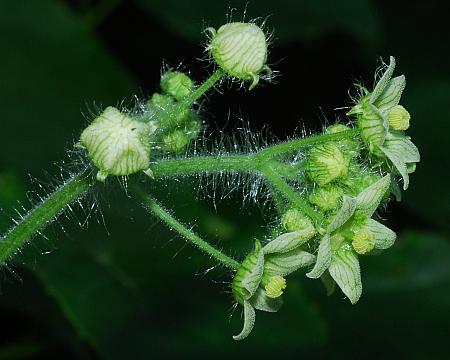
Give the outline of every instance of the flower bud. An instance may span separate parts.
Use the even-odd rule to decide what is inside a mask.
[[[394,130],[403,131],[408,129],[410,125],[409,120],[410,122],[410,115],[408,111],[402,106],[400,105],[395,105],[390,111],[388,115],[388,119],[390,127]]]
[[[179,111],[173,112],[172,110],[176,105],[175,101],[173,97],[169,95],[163,95],[155,92],[147,103],[150,114],[150,118],[158,124],[158,128],[163,130],[176,128],[180,124],[181,124],[186,120],[189,115],[191,111],[190,109],[179,109]]]
[[[373,250],[375,245],[375,238],[374,234],[370,231],[364,228],[359,230],[354,234],[352,241],[352,245],[355,250],[358,254],[365,254]]]
[[[163,149],[170,152],[177,153],[178,153],[184,149],[189,142],[190,140],[189,136],[184,132],[181,130],[175,130],[163,137]]]
[[[325,185],[336,179],[346,176],[349,165],[349,161],[339,149],[336,144],[330,142],[313,147],[309,153],[307,164],[307,171],[311,179],[321,186]]]
[[[319,207],[321,210],[326,211],[333,210],[338,208],[343,194],[343,190],[340,187],[332,185],[328,185],[324,187],[318,187],[308,196],[308,200],[313,204]]]
[[[259,78],[258,74],[264,69],[267,57],[267,43],[264,32],[256,25],[252,23],[233,22],[223,25],[216,31],[211,28],[207,29],[212,33],[212,38],[210,43],[207,48],[211,53],[217,64],[229,75],[241,80],[252,81],[250,89],[257,85]]]
[[[133,174],[141,170],[148,170],[150,161],[150,148],[151,136],[156,129],[154,122],[144,122],[138,121],[127,115],[122,113],[117,109],[113,107],[107,107],[105,111],[92,122],[82,133],[80,138],[80,142],[87,150],[90,160],[98,167],[99,171],[96,178],[100,181],[104,181],[109,174],[120,176]]]
[[[310,219],[306,216],[300,211],[296,209],[288,209],[282,217],[281,222],[284,228],[289,232],[291,232],[308,228],[314,228]]]
[[[269,298],[277,298],[281,296],[286,287],[286,281],[283,277],[279,275],[274,275],[276,276],[271,276],[268,281],[265,285],[265,289],[266,293]]]
[[[172,96],[177,100],[181,100],[187,96],[192,92],[193,88],[193,81],[185,74],[181,72],[175,71],[169,71],[162,75],[160,84],[163,91],[168,94]]]

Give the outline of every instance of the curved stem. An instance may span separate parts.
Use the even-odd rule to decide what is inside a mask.
[[[272,184],[273,188],[280,192],[289,200],[302,211],[313,220],[316,224],[322,222],[322,214],[314,209],[298,194],[270,167],[268,166],[262,169],[263,174],[265,175],[268,181]]]
[[[93,178],[84,171],[69,180],[38,205],[27,213],[4,237],[0,239],[0,264],[2,264],[10,258],[14,254],[31,238],[61,213],[63,209],[82,196],[94,183]]]
[[[193,104],[211,88],[223,77],[225,73],[222,69],[218,69],[205,81],[198,87],[189,95],[181,101],[177,107],[179,112],[179,109],[189,108]]]
[[[240,266],[238,262],[218,250],[187,228],[176,219],[162,206],[156,201],[156,199],[144,192],[141,188],[134,184],[131,187],[131,192],[144,206],[146,208],[157,217],[164,221],[168,226],[176,231],[180,234],[187,240],[202,251],[229,268],[237,270]]]

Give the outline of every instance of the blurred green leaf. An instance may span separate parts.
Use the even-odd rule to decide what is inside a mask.
[[[246,20],[258,17],[265,18],[269,16],[268,23],[269,29],[274,28],[276,37],[280,42],[312,40],[334,31],[342,31],[347,32],[370,44],[376,43],[380,37],[380,21],[374,4],[369,0],[358,0],[344,1],[337,3],[331,0],[318,0],[314,1],[296,0],[283,1],[279,6],[274,6],[273,1],[263,0],[252,2],[241,0],[232,0],[226,3],[203,0],[139,0],[144,7],[158,15],[165,24],[178,33],[196,42],[204,41],[205,37],[201,35],[200,29],[210,26],[217,27],[226,22],[226,14],[231,13],[230,9],[235,8],[231,20],[240,21],[243,17],[245,8],[247,11]]]

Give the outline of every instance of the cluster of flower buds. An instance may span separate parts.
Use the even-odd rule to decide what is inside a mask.
[[[280,219],[281,234],[261,247],[258,242],[254,251],[245,259],[236,275],[232,288],[236,301],[244,306],[245,321],[243,331],[234,339],[241,339],[248,335],[254,322],[255,309],[266,311],[277,311],[281,304],[281,295],[286,286],[285,276],[302,267],[313,265],[305,275],[312,279],[321,278],[329,293],[333,291],[337,284],[353,305],[358,301],[362,293],[362,285],[359,259],[361,255],[377,253],[393,245],[396,235],[392,230],[372,218],[377,209],[388,199],[391,192],[395,193],[396,173],[403,176],[405,190],[408,184],[407,170],[420,159],[417,149],[402,132],[408,128],[410,117],[406,110],[398,103],[405,84],[404,75],[391,79],[395,61],[391,57],[391,63],[371,93],[364,88],[364,94],[349,114],[357,114],[357,122],[348,126],[341,124],[332,125],[325,129],[324,134],[351,133],[351,128],[357,126],[358,135],[332,140],[311,146],[307,151],[302,179],[307,178],[304,194],[298,195],[320,214],[320,221],[312,221],[299,209],[289,208]],[[287,239],[289,243],[295,244],[295,250],[278,253],[284,272],[276,271],[267,276],[267,268],[271,268],[271,259],[266,249],[279,248],[280,239]],[[307,253],[309,261],[302,261]],[[252,284],[255,288],[248,288],[247,284]],[[306,237],[303,229],[308,229]],[[285,262],[283,255],[290,260]]]
[[[108,175],[124,176],[143,171],[148,175],[153,176],[150,167],[151,154],[156,151],[161,151],[177,154],[184,149],[191,141],[197,137],[202,125],[196,113],[189,107],[181,107],[182,100],[192,93],[194,86],[193,81],[184,73],[176,71],[168,71],[161,77],[161,88],[164,94],[154,93],[147,103],[145,114],[124,113],[113,107],[108,107],[82,132],[78,146],[85,148],[91,161],[98,169],[97,177],[98,181],[104,181]]]

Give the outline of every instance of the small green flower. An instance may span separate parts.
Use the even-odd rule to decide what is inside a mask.
[[[185,74],[181,72],[175,71],[169,71],[164,73],[162,77],[160,82],[161,88],[165,93],[173,96],[177,100],[182,100],[192,92],[194,84],[192,80]]]
[[[284,213],[282,217],[281,222],[283,226],[286,231],[291,232],[308,228],[312,228],[312,223],[309,217],[305,216],[300,210],[294,208],[288,210]]]
[[[403,189],[406,190],[409,185],[408,167],[420,161],[420,155],[418,149],[402,131],[408,129],[409,125],[410,116],[406,109],[402,106],[398,105],[406,83],[403,75],[393,78],[392,77],[395,67],[395,59],[390,56],[390,63],[386,70],[371,92],[366,89],[362,88],[363,95],[356,105],[350,110],[349,115],[357,115],[358,121],[358,126],[361,131],[361,136],[371,154],[384,160],[388,159],[402,177],[404,184]]]
[[[313,191],[308,197],[309,202],[317,206],[324,211],[328,211],[336,209],[339,207],[343,195],[343,191],[340,187],[333,185],[327,185],[323,187],[316,187]]]
[[[332,142],[314,146],[309,152],[306,167],[309,177],[319,185],[323,186],[337,179],[346,177],[349,166],[349,160],[342,152],[337,145]]]
[[[253,327],[255,320],[255,309],[268,312],[276,312],[282,305],[282,300],[281,296],[286,286],[286,280],[283,278],[301,267],[309,266],[314,263],[315,257],[302,249],[302,246],[315,235],[315,228],[311,225],[301,230],[282,234],[262,247],[259,241],[255,241],[255,249],[244,259],[233,280],[232,285],[232,292],[237,302],[244,306],[244,325],[240,334],[233,337],[236,340],[241,340],[249,335]]]
[[[344,139],[342,140],[336,141],[337,144],[343,153],[344,153],[351,158],[354,158],[360,155],[360,145],[357,140],[351,139]],[[342,124],[335,124],[330,126],[325,129],[325,134],[332,134],[350,130],[350,127]]]
[[[357,253],[366,253],[373,249],[386,249],[393,245],[396,237],[394,232],[371,218],[383,199],[390,185],[390,175],[387,175],[362,191],[355,197],[343,196],[342,205],[325,230],[320,241],[315,267],[306,275],[311,278],[318,278],[323,276],[327,270],[331,276],[351,302],[353,304],[357,302],[361,295],[362,291],[361,275]]]
[[[246,81],[251,81],[250,89],[256,86],[259,80],[259,74],[263,71],[271,70],[266,66],[267,54],[267,42],[264,32],[256,24],[252,23],[233,22],[221,26],[217,31],[211,27],[207,29],[211,34],[211,41],[207,47],[215,61],[227,74],[238,79]]]
[[[86,148],[90,159],[99,170],[96,177],[100,181],[104,181],[108,175],[124,176],[143,170],[149,173],[150,159],[150,146],[153,134],[157,127],[154,122],[144,122],[138,121],[127,115],[122,113],[117,109],[113,107],[108,107],[83,131],[80,137],[80,145]]]

